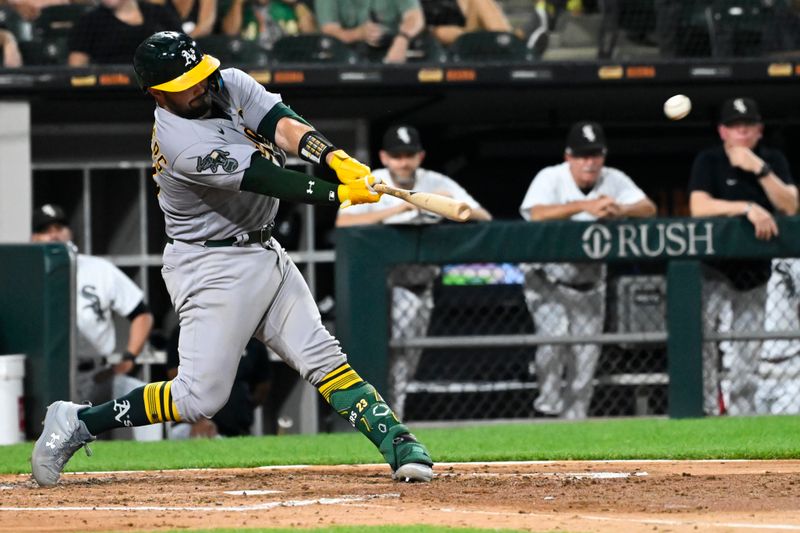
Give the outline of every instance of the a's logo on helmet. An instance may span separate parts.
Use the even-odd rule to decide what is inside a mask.
[[[194,49],[185,50],[181,51],[181,54],[185,60],[185,66],[188,66],[197,61],[196,57],[196,53]]]

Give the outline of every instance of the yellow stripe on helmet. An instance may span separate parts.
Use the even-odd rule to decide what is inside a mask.
[[[168,92],[179,92],[187,89],[191,87],[205,79],[215,71],[220,66],[220,61],[216,58],[208,54],[204,54],[203,58],[195,67],[174,79],[161,84],[152,86],[152,88]]]

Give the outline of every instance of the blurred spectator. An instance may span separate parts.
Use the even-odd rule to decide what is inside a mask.
[[[251,2],[235,0],[220,0],[219,16],[221,21],[219,25],[219,32],[230,36],[236,36],[249,40],[257,40],[267,48],[271,48],[275,41],[284,36],[297,35],[304,33],[313,33],[317,31],[316,19],[311,8],[308,3],[312,0],[255,0]]]
[[[42,9],[52,5],[62,5],[72,3],[68,0],[5,0],[5,4],[13,8],[15,12],[19,14],[24,19],[28,21],[33,21],[39,17]],[[76,2],[73,3],[88,3],[86,2]]]
[[[256,2],[248,0],[219,0],[218,4],[217,25],[215,32],[232,37],[238,37],[247,40],[258,40],[262,28],[261,28],[256,12]]]
[[[14,36],[9,30],[0,29],[0,48],[2,48],[2,67],[7,68],[16,68],[22,66],[22,58]]]
[[[601,126],[593,122],[578,122],[573,125],[568,135],[564,163],[542,169],[534,178],[519,209],[523,218],[530,221],[568,220],[587,221],[628,217],[650,217],[656,213],[656,206],[635,183],[622,171],[604,165],[607,151],[605,136]],[[602,333],[605,315],[606,271],[604,263],[546,263],[525,265],[525,299],[539,335],[562,337],[595,335]],[[600,352],[599,344],[576,344],[572,345],[540,345],[536,351],[535,369],[539,392],[533,407],[539,415],[578,419],[587,417],[592,397],[594,375]]]
[[[217,0],[171,0],[171,4],[182,24],[182,31],[195,39],[210,35],[215,25],[217,14]]]
[[[143,40],[158,31],[171,30],[180,31],[181,23],[173,10],[164,6],[133,0],[101,0],[100,5],[83,16],[70,33],[68,65],[77,67],[92,64],[129,64],[136,48]]]
[[[452,179],[439,173],[420,167],[426,154],[422,146],[418,130],[406,124],[390,128],[384,135],[380,158],[385,168],[373,171],[374,176],[381,178],[385,184],[404,189],[437,193],[468,203],[472,209],[471,221],[488,221],[493,217],[467,191]],[[433,284],[440,272],[440,267],[435,265],[410,265],[392,270],[389,283],[392,288],[391,333],[393,339],[425,337],[431,317],[433,306]],[[358,205],[339,210],[336,221],[336,227],[373,224],[428,224],[442,222],[441,216],[419,210],[407,202],[385,193],[377,203]],[[398,417],[403,418],[407,384],[414,377],[422,352],[420,348],[405,349],[391,358],[389,376],[391,397]]]
[[[310,4],[311,0],[266,0],[266,13],[269,19],[280,27],[281,35],[297,35],[303,33],[313,33],[317,31],[317,25],[313,9]]]
[[[689,185],[691,215],[696,217],[743,216],[754,226],[756,239],[769,240],[778,235],[778,228],[772,213],[795,214],[798,206],[798,192],[793,182],[786,157],[780,151],[760,145],[763,129],[762,118],[756,102],[749,98],[734,98],[726,101],[722,107],[718,132],[722,145],[699,152],[694,162]],[[730,308],[730,331],[741,332],[760,330],[765,321],[766,285],[771,273],[771,261],[767,260],[742,260],[708,261],[704,286],[704,309],[705,331],[716,331],[724,308]],[[727,370],[727,380],[720,380],[720,358],[714,343],[704,343],[703,359],[704,407],[706,414],[752,414],[756,413],[755,398],[758,383],[759,341],[730,342],[721,365]]]
[[[533,51],[535,57],[541,57],[548,45],[550,33],[555,30],[557,20],[563,13],[567,12],[574,16],[578,16],[588,12],[595,12],[602,9],[617,9],[617,0],[592,1],[588,0],[531,0],[530,17],[517,33],[526,40],[527,47]]]
[[[487,31],[510,32],[512,28],[501,7],[493,0],[420,0],[427,26],[431,32],[442,44],[451,45],[462,33],[481,30]]]
[[[376,0],[369,2],[358,0],[315,0],[315,10],[322,33],[328,34],[346,43],[364,43],[367,47],[381,51],[386,50],[383,61],[387,63],[405,63],[409,44],[424,28],[425,22],[419,0]]]
[[[266,347],[260,340],[253,338],[247,344],[239,362],[235,379],[227,403],[210,419],[201,418],[195,423],[176,423],[171,427],[170,438],[181,439],[192,437],[209,437],[224,436],[229,437],[250,435],[254,420],[254,410],[266,403],[271,389],[272,379],[271,365]],[[167,376],[170,380],[176,377],[179,364],[178,344],[180,327],[176,327],[170,338],[167,348]]]

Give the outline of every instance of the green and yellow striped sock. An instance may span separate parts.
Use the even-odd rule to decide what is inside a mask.
[[[114,428],[125,427],[143,426],[168,421],[180,421],[180,416],[171,396],[171,381],[151,383],[133,390],[123,397],[79,411],[78,418],[83,421],[92,435],[96,435]]]

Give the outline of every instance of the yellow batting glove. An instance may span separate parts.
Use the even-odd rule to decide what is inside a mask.
[[[378,178],[376,178],[370,174],[360,179],[353,180],[348,183],[344,184],[338,186],[338,196],[341,203],[341,208],[345,208],[353,205],[378,202],[383,194],[375,191],[372,186],[382,181]]]
[[[339,149],[331,153],[331,159],[329,165],[336,173],[341,183],[346,184],[364,177],[370,174],[370,168],[348,155],[344,150]]]

